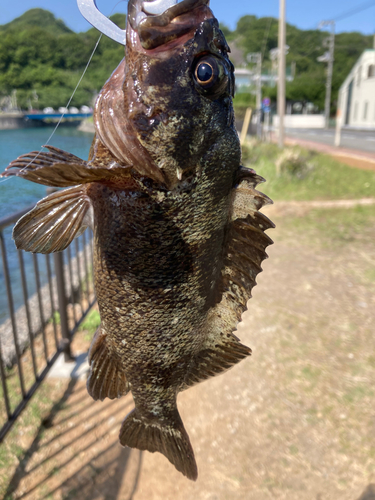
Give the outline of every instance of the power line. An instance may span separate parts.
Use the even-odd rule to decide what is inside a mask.
[[[273,19],[274,18],[270,17],[269,20],[268,26],[266,28],[263,42],[263,46],[261,51],[262,57],[262,61],[264,58],[265,52],[269,36],[270,32],[270,30]]]
[[[342,14],[337,17],[333,18],[334,21],[340,21],[348,17],[350,17],[371,7],[375,5],[375,1],[373,0],[371,2],[367,2],[361,5],[356,8],[346,12]]]

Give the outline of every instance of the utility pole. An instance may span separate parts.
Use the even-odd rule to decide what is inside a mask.
[[[256,105],[258,110],[257,131],[257,135],[260,140],[262,136],[262,84],[261,80],[262,64],[262,54],[258,52],[257,65],[257,84],[256,101]]]
[[[279,129],[278,144],[280,148],[284,148],[284,138],[285,134],[284,127],[285,103],[286,95],[285,87],[286,73],[286,35],[285,12],[285,4],[286,0],[280,0],[279,26],[278,51],[278,85],[277,100],[279,123]]]
[[[322,56],[318,58],[318,62],[328,62],[327,71],[326,91],[325,106],[325,128],[328,129],[329,125],[330,114],[331,100],[332,80],[333,70],[334,57],[335,35],[335,21],[331,20],[323,21],[319,24],[319,28],[327,26],[331,26],[331,32],[330,36],[328,40],[328,51]]]
[[[343,123],[343,119],[342,110],[344,97],[341,91],[338,96],[338,101],[336,119],[336,127],[334,143],[335,146],[338,147],[341,145],[341,131]]]
[[[262,84],[261,80],[262,66],[262,55],[259,51],[259,53],[251,53],[247,55],[247,61],[250,63],[257,63],[256,74],[256,107],[257,115],[256,113],[257,119],[257,135],[260,139],[262,135],[261,127],[261,123],[262,109],[261,110],[262,102]]]

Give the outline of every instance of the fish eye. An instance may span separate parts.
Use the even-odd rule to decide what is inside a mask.
[[[195,73],[197,81],[199,84],[204,85],[210,84],[214,77],[214,69],[210,63],[208,62],[202,62],[197,65]]]
[[[200,90],[209,93],[218,93],[216,92],[226,85],[228,78],[228,73],[222,61],[216,57],[207,55],[198,59],[194,68],[194,79]]]

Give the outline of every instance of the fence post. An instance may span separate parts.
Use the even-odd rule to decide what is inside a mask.
[[[61,335],[62,335],[64,347],[63,350],[64,354],[65,362],[73,361],[74,359],[71,352],[71,337],[68,323],[67,306],[67,301],[64,271],[63,252],[57,252],[53,254],[56,277],[58,299],[58,303],[60,318]]]

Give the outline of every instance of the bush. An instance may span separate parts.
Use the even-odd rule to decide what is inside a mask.
[[[316,154],[312,151],[302,151],[297,148],[285,148],[275,162],[277,175],[286,175],[301,179],[314,169],[314,164],[312,160]]]
[[[246,142],[242,146],[242,163],[251,165],[259,161],[261,157],[269,159],[274,159],[276,156],[279,150],[278,146],[276,144],[268,143],[268,144],[260,142],[256,137],[251,138],[247,138]]]

